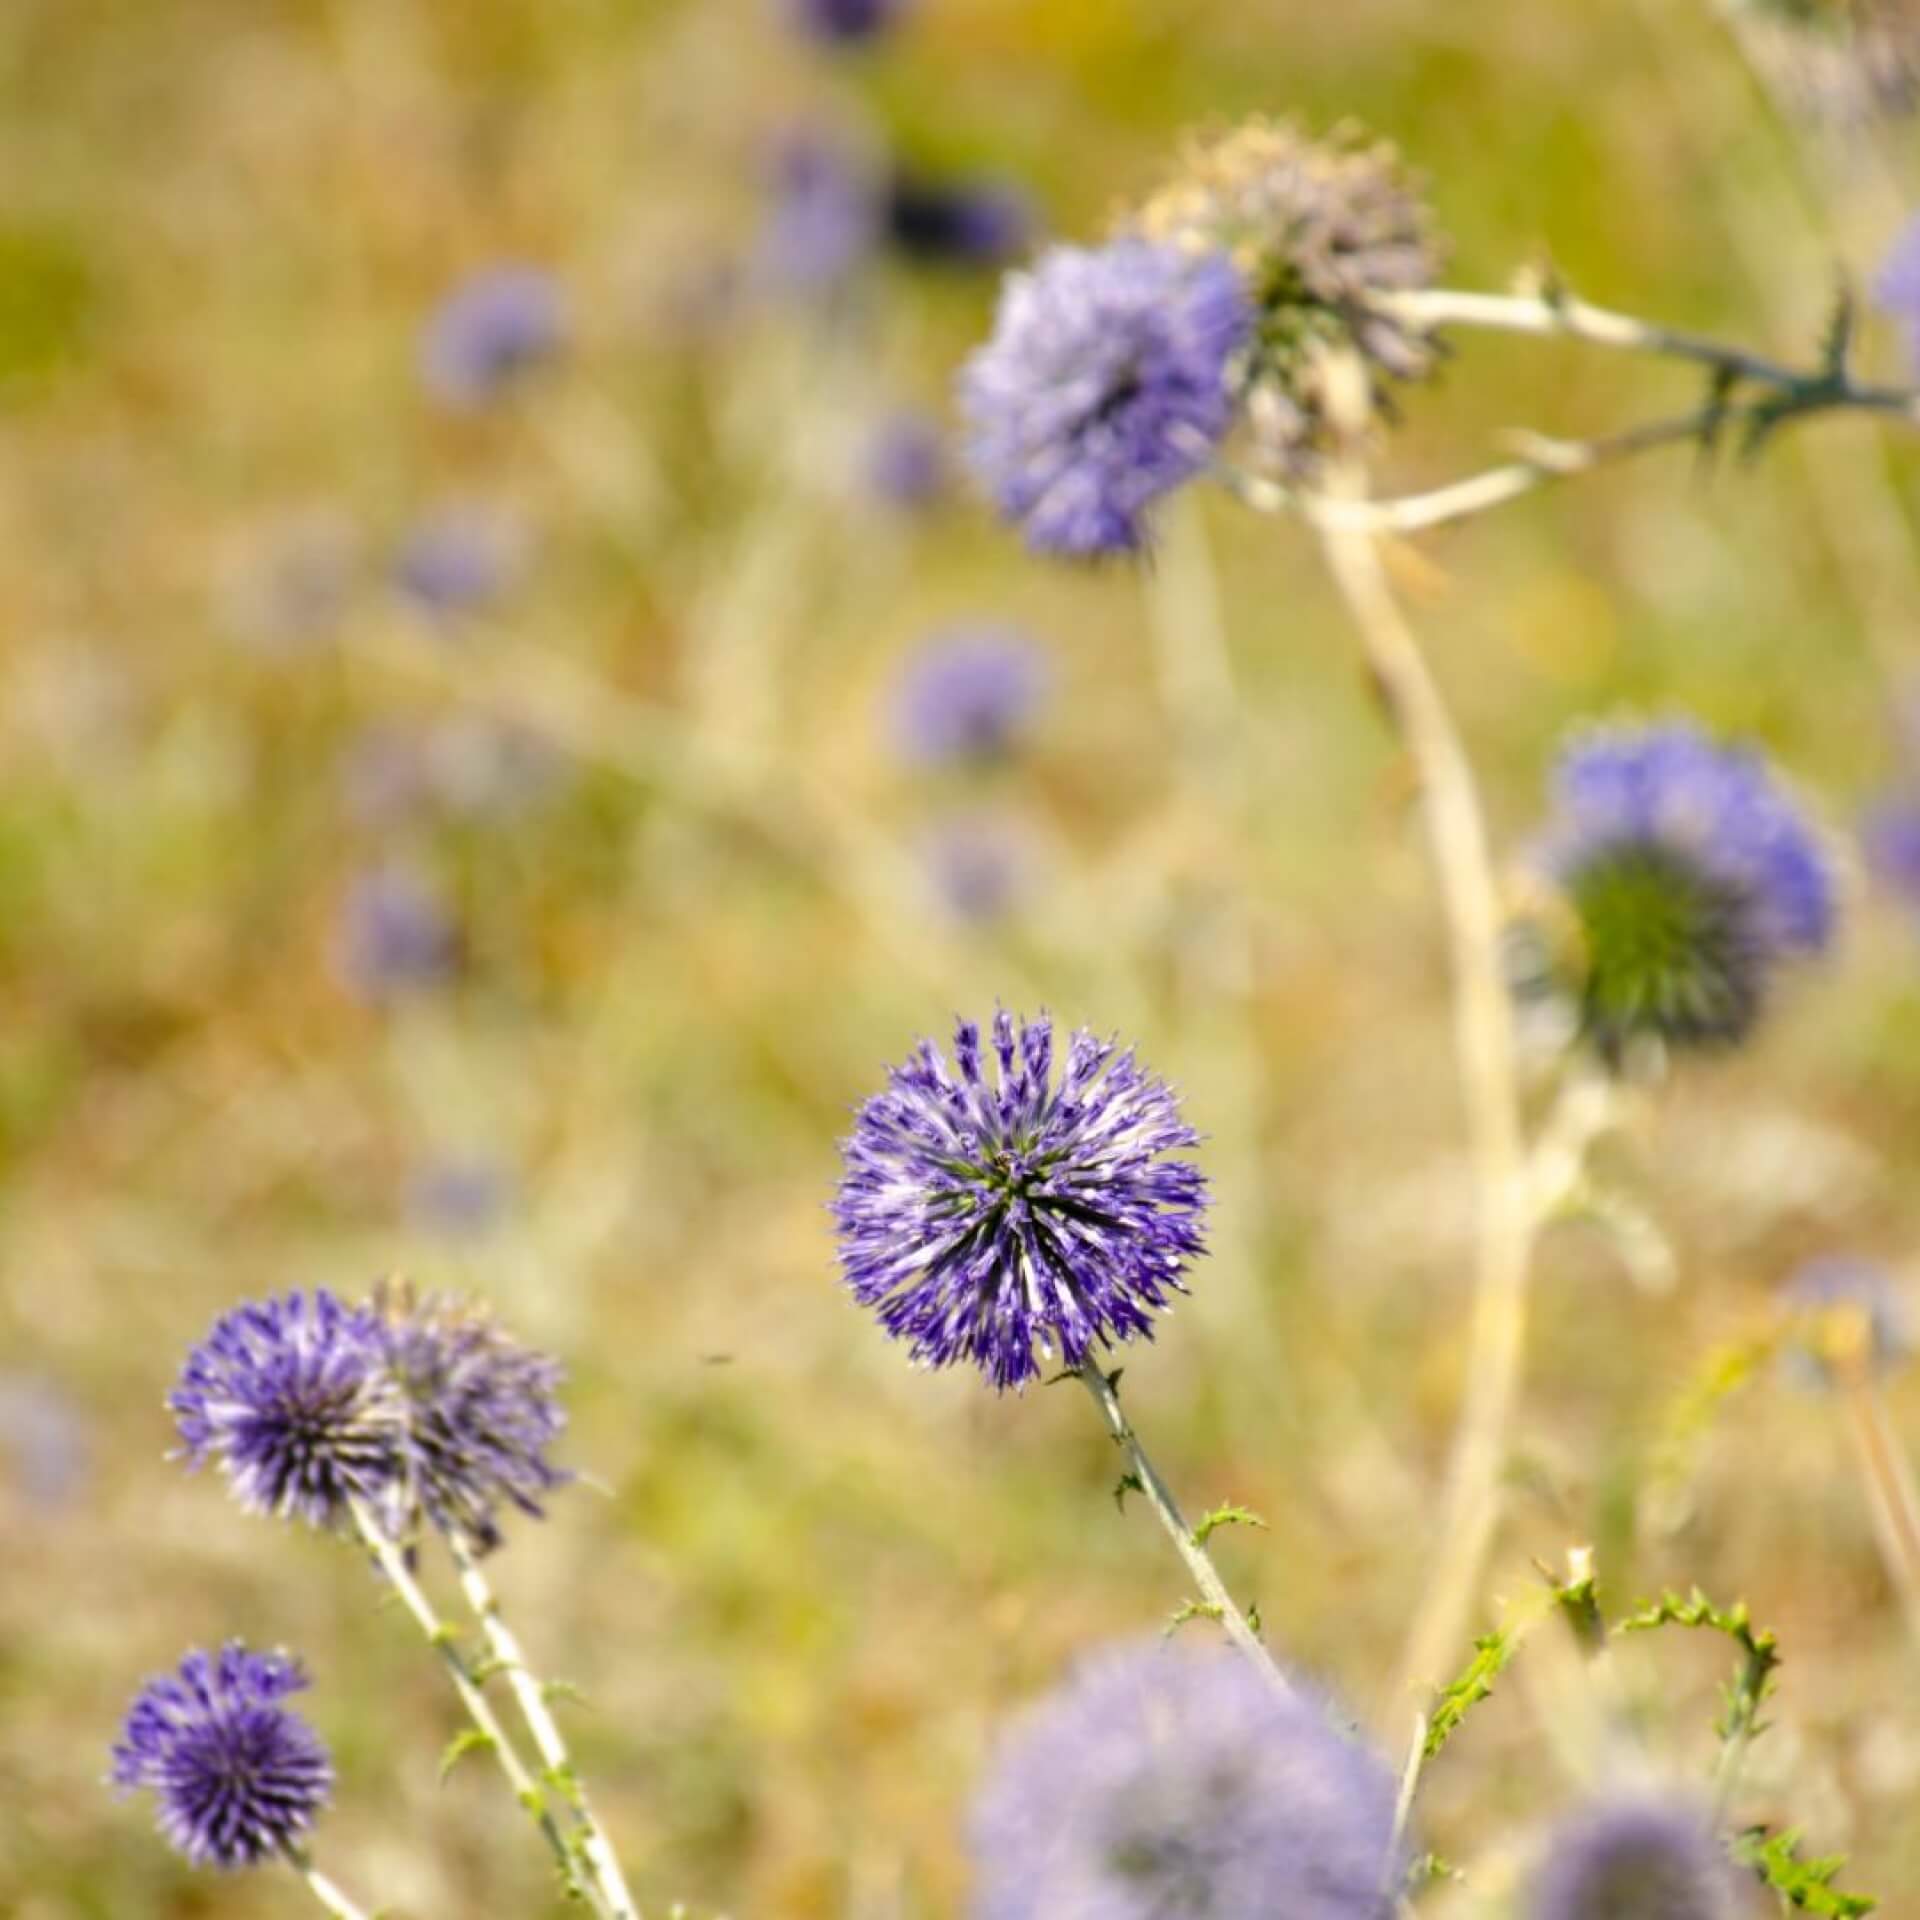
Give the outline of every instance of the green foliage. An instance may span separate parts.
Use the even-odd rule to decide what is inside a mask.
[[[1856,1920],[1877,1910],[1878,1900],[1868,1896],[1845,1894],[1831,1884],[1846,1860],[1839,1855],[1807,1859],[1798,1858],[1799,1831],[1792,1829],[1769,1835],[1760,1827],[1742,1834],[1733,1844],[1733,1857],[1741,1864],[1753,1869],[1779,1897],[1783,1912],[1792,1909],[1840,1920]]]
[[[1265,1530],[1269,1523],[1245,1506],[1228,1504],[1216,1508],[1203,1515],[1193,1526],[1192,1537],[1195,1545],[1204,1548],[1211,1535],[1222,1526],[1243,1525]]]
[[[452,1737],[442,1752],[439,1767],[439,1777],[443,1783],[456,1766],[469,1755],[492,1750],[494,1743],[490,1735],[474,1727],[466,1727]]]
[[[1521,1629],[1498,1628],[1476,1639],[1474,1656],[1459,1676],[1440,1692],[1431,1715],[1422,1751],[1425,1759],[1437,1755],[1465,1718],[1470,1709],[1493,1693],[1493,1681],[1508,1666],[1524,1634]]]
[[[1737,1602],[1731,1609],[1719,1609],[1696,1587],[1685,1600],[1670,1591],[1621,1622],[1616,1631],[1622,1634],[1650,1630],[1669,1624],[1716,1631],[1732,1639],[1742,1655],[1734,1677],[1723,1690],[1724,1710],[1715,1728],[1723,1741],[1746,1741],[1764,1729],[1757,1715],[1774,1685],[1774,1674],[1781,1661],[1774,1633],[1753,1627],[1745,1602]]]
[[[1218,1623],[1223,1618],[1222,1609],[1215,1603],[1188,1598],[1176,1608],[1163,1631],[1165,1637],[1170,1637],[1189,1622],[1200,1619]]]

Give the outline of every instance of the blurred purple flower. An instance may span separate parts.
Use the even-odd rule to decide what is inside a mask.
[[[1920,215],[1903,226],[1886,253],[1872,285],[1872,297],[1877,306],[1896,320],[1902,329],[1910,361],[1916,373],[1920,373]]]
[[[928,1367],[972,1361],[998,1389],[1020,1386],[1040,1372],[1034,1349],[1066,1368],[1078,1368],[1098,1346],[1152,1334],[1152,1314],[1184,1287],[1185,1266],[1204,1251],[1205,1180],[1195,1165],[1171,1156],[1197,1142],[1171,1091],[1115,1045],[1082,1030],[1073,1036],[1058,1083],[1053,1082],[1053,1028],[1045,1015],[1019,1025],[1001,1010],[989,1034],[998,1077],[983,1062],[980,1028],[957,1023],[952,1065],[926,1040],[858,1112],[834,1209],[844,1278],[855,1298]]]
[[[418,872],[407,866],[391,863],[361,872],[350,882],[343,905],[339,941],[340,970],[346,984],[363,998],[377,1003],[406,992],[439,986],[455,974],[461,959],[459,932],[438,892]]]
[[[168,1400],[190,1465],[216,1460],[241,1506],[250,1511],[300,1519],[318,1527],[342,1524],[358,1501],[386,1513],[401,1472],[406,1409],[384,1367],[383,1331],[376,1316],[321,1290],[245,1303],[224,1315],[190,1355]]]
[[[905,10],[910,0],[782,0],[788,16],[798,29],[824,42],[847,44],[869,40],[883,33]]]
[[[497,1510],[504,1502],[533,1517],[543,1517],[541,1498],[573,1477],[545,1457],[566,1423],[556,1395],[562,1371],[555,1360],[521,1346],[498,1328],[484,1306],[446,1294],[417,1295],[408,1287],[383,1287],[375,1296],[387,1364],[406,1405],[406,1496],[434,1527],[481,1553],[501,1544]]]
[[[330,1797],[334,1774],[324,1744],[304,1719],[281,1703],[309,1683],[296,1663],[281,1653],[253,1653],[234,1640],[215,1655],[196,1649],[184,1656],[176,1673],[155,1677],[134,1699],[113,1752],[112,1783],[123,1791],[152,1789],[162,1837],[193,1864],[228,1869],[255,1865],[277,1857],[302,1838]]]
[[[61,1506],[73,1497],[88,1476],[90,1447],[87,1425],[77,1404],[51,1380],[26,1373],[0,1373],[0,1455],[9,1461],[11,1475],[28,1501],[46,1510]]]
[[[1869,870],[1892,894],[1910,908],[1920,909],[1920,798],[1904,794],[1881,801],[1869,810],[1861,825],[1861,839]]]
[[[767,208],[756,253],[761,277],[777,288],[805,294],[832,293],[873,254],[881,238],[883,211],[875,184],[861,157],[827,133],[810,128],[790,132],[773,147],[769,160]]]
[[[1836,909],[1834,878],[1818,835],[1757,753],[1715,745],[1691,723],[1670,723],[1581,733],[1563,752],[1554,774],[1555,813],[1539,855],[1575,909],[1584,945],[1580,994],[1584,1027],[1605,1053],[1616,1054],[1636,1035],[1652,1034],[1674,1045],[1730,1044],[1744,1038],[1758,1018],[1772,973],[1784,962],[1821,953],[1833,938]]]
[[[924,414],[902,411],[883,422],[867,445],[866,480],[873,493],[886,503],[908,510],[921,510],[936,503],[947,490],[947,459],[945,438],[938,424]]]
[[[467,1239],[482,1236],[498,1224],[512,1199],[512,1183],[495,1162],[479,1156],[459,1156],[438,1160],[420,1170],[409,1183],[408,1210],[419,1224],[452,1238]]]
[[[997,181],[946,181],[901,173],[894,178],[888,193],[885,212],[887,236],[893,247],[908,259],[929,264],[985,267],[1002,266],[1027,248],[1036,226],[1030,201],[1018,188]]]
[[[1560,1823],[1549,1837],[1547,1855],[1535,1879],[1525,1913],[1532,1920],[1734,1920],[1737,1899],[1733,1874],[1705,1818],[1667,1800],[1647,1797],[1583,1808]]]
[[[1803,1262],[1781,1291],[1780,1301],[1795,1336],[1783,1351],[1788,1371],[1799,1384],[1809,1387],[1829,1387],[1851,1367],[1861,1367],[1873,1375],[1893,1371],[1911,1357],[1914,1342],[1911,1315],[1887,1270],[1876,1262],[1849,1255],[1827,1254]]]
[[[1076,557],[1137,550],[1146,544],[1145,514],[1158,497],[1205,469],[1234,415],[1228,373],[1252,326],[1252,310],[1239,276],[1223,255],[1199,255],[1125,238],[1098,250],[1057,247],[1004,286],[993,337],[965,365],[959,387],[974,471],[1007,517],[1023,525],[1031,549]]]
[[[923,842],[924,859],[937,892],[955,916],[970,923],[985,924],[1003,917],[1022,893],[1030,850],[1029,838],[1012,818],[1002,814],[981,812],[949,816],[931,827]]]
[[[1344,1920],[1387,1920],[1400,1876],[1393,1854],[1396,1788],[1392,1771],[1376,1754],[1333,1728],[1323,1707],[1308,1697],[1281,1698],[1242,1655],[1223,1646],[1203,1651],[1159,1638],[1107,1650],[1083,1662],[1059,1690],[1030,1711],[1003,1740],[970,1821],[977,1920]]]
[[[924,763],[961,760],[986,761],[1004,754],[1032,719],[1047,690],[1047,661],[1032,641],[1016,628],[996,624],[945,629],[924,642],[903,664],[893,698],[893,731],[899,750],[908,759]]]
[[[525,530],[516,518],[496,508],[464,504],[440,508],[416,525],[404,541],[395,564],[395,583],[401,592],[431,614],[444,617],[476,612],[504,596],[525,562]]]
[[[474,408],[496,397],[516,375],[559,354],[565,343],[567,323],[563,294],[553,276],[538,267],[508,264],[478,271],[449,294],[428,321],[420,345],[420,373],[427,390],[446,405]]]

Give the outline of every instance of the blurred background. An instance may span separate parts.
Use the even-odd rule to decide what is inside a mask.
[[[1029,560],[973,499],[951,446],[951,376],[988,327],[1000,268],[1044,236],[1088,238],[1167,170],[1180,130],[1260,112],[1367,121],[1426,175],[1462,286],[1553,260],[1589,298],[1805,357],[1843,274],[1867,277],[1905,216],[1916,156],[1899,18],[1856,40],[1821,7],[1720,16],[1704,1],[919,0],[857,45],[793,0],[4,0],[0,49],[0,1914],[52,1917],[299,1913],[292,1877],[191,1874],[100,1784],[119,1715],[142,1677],[229,1633],[302,1651],[341,1777],[321,1856],[365,1900],[418,1915],[556,1911],[541,1853],[482,1764],[436,1778],[453,1700],[354,1552],[252,1518],[171,1463],[164,1397],[187,1346],[235,1299],[398,1272],[475,1292],[568,1365],[576,1487],[512,1534],[494,1577],[537,1659],[585,1691],[569,1724],[647,1911],[885,1918],[965,1909],[964,1809],[999,1724],[1091,1643],[1163,1621],[1182,1581],[1081,1397],[916,1373],[839,1290],[826,1211],[850,1109],[917,1037],[1000,1002],[1127,1035],[1184,1093],[1216,1192],[1213,1258],[1126,1379],[1133,1417],[1193,1507],[1240,1500],[1271,1522],[1215,1541],[1275,1642],[1398,1754],[1417,1705],[1388,1682],[1422,1577],[1461,1374],[1471,1228],[1438,919],[1408,780],[1306,535],[1212,497],[1179,502],[1153,565],[1076,569]],[[1863,811],[1920,787],[1916,440],[1851,417],[1795,430],[1753,468],[1663,454],[1423,541],[1396,569],[1477,757],[1500,847],[1523,853],[1556,739],[1580,717],[1678,709],[1766,743],[1829,822],[1851,877],[1847,939],[1735,1060],[1689,1069],[1639,1106],[1606,1166],[1644,1230],[1555,1229],[1542,1247],[1517,1473],[1487,1592],[1516,1597],[1585,1540],[1616,1603],[1695,1581],[1780,1632],[1787,1666],[1747,1795],[1900,1911],[1920,1878],[1920,1733],[1909,1644],[1836,1407],[1765,1366],[1721,1397],[1707,1387],[1804,1257],[1839,1250],[1907,1266],[1920,1219],[1920,928],[1849,848]],[[1479,337],[1410,402],[1385,470],[1409,488],[1483,465],[1507,426],[1589,434],[1695,401],[1684,374],[1565,346]],[[1431,1773],[1422,1837],[1491,1888],[1592,1760],[1523,1665]],[[1726,1648],[1663,1635],[1632,1650],[1650,1746],[1684,1777],[1707,1766]],[[971,730],[948,725],[983,657],[1002,702]],[[1881,321],[1861,343],[1872,371],[1904,378],[1900,338]],[[1895,1423],[1920,1443],[1920,1390],[1892,1381]],[[508,353],[457,303],[511,308]]]

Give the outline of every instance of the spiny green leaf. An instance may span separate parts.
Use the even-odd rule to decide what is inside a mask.
[[[556,1678],[544,1682],[541,1687],[541,1698],[549,1704],[559,1701],[581,1704],[587,1704],[587,1695],[578,1685],[564,1679]]]
[[[1170,1637],[1183,1626],[1197,1618],[1217,1622],[1222,1619],[1222,1610],[1217,1604],[1189,1598],[1181,1603],[1170,1618],[1164,1632],[1164,1637]]]
[[[1146,1488],[1137,1470],[1130,1469],[1119,1478],[1113,1489],[1113,1497],[1117,1508],[1123,1511],[1125,1497],[1130,1492],[1145,1494]]]
[[[1265,1530],[1268,1524],[1264,1519],[1244,1506],[1227,1503],[1203,1515],[1192,1527],[1192,1538],[1196,1546],[1204,1547],[1214,1531],[1222,1527],[1232,1525],[1245,1525]]]
[[[1723,1692],[1725,1705],[1716,1729],[1723,1741],[1748,1738],[1762,1730],[1758,1715],[1774,1684],[1774,1674],[1781,1661],[1774,1633],[1754,1627],[1744,1601],[1725,1609],[1715,1606],[1697,1586],[1685,1600],[1670,1591],[1621,1622],[1615,1631],[1621,1634],[1651,1630],[1669,1624],[1717,1631],[1732,1639],[1741,1651],[1741,1664]]]
[[[1461,1870],[1439,1854],[1429,1851],[1415,1857],[1409,1865],[1405,1883],[1409,1893],[1434,1880],[1464,1881],[1465,1876]]]
[[[1425,1758],[1436,1756],[1472,1708],[1492,1693],[1494,1680],[1510,1661],[1523,1635],[1520,1629],[1497,1628],[1475,1640],[1475,1654],[1458,1678],[1441,1690],[1434,1705],[1422,1751]]]
[[[442,1754],[439,1769],[440,1779],[443,1783],[454,1767],[469,1754],[491,1750],[494,1744],[491,1736],[476,1728],[471,1727],[460,1730],[448,1743]]]
[[[1836,1920],[1858,1920],[1876,1910],[1878,1903],[1873,1897],[1843,1893],[1831,1884],[1845,1863],[1845,1856],[1837,1855],[1803,1860],[1798,1857],[1799,1830],[1791,1829],[1769,1836],[1764,1828],[1751,1828],[1732,1843],[1733,1859],[1755,1871],[1765,1884],[1779,1895],[1784,1909],[1791,1908]]]

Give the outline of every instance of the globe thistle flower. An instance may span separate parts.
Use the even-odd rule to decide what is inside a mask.
[[[768,168],[768,204],[756,252],[761,279],[786,292],[816,296],[832,294],[873,255],[882,237],[883,215],[880,190],[866,159],[830,134],[806,127],[789,132],[772,150]]]
[[[1913,1347],[1911,1316],[1889,1273],[1878,1263],[1853,1256],[1828,1254],[1803,1262],[1782,1290],[1779,1301],[1793,1336],[1784,1353],[1788,1374],[1805,1387],[1828,1387],[1839,1381],[1892,1372],[1910,1357]]]
[[[155,1796],[158,1825],[164,1838],[194,1865],[229,1869],[255,1865],[285,1853],[299,1842],[329,1799],[334,1776],[325,1745],[302,1717],[281,1703],[309,1683],[297,1664],[282,1653],[253,1653],[234,1640],[215,1655],[195,1648],[183,1658],[176,1673],[153,1678],[133,1701],[112,1754],[112,1783],[124,1792],[149,1788]]]
[[[386,1366],[405,1404],[405,1498],[433,1527],[481,1553],[501,1544],[497,1512],[504,1502],[533,1517],[543,1517],[542,1497],[572,1478],[545,1458],[566,1423],[556,1396],[561,1372],[557,1361],[522,1347],[499,1329],[482,1306],[445,1294],[416,1295],[409,1286],[382,1287],[374,1297]]]
[[[1437,356],[1432,340],[1386,312],[1380,297],[1432,284],[1440,262],[1429,210],[1394,148],[1348,123],[1316,139],[1291,122],[1257,119],[1229,133],[1189,144],[1177,175],[1132,216],[1127,229],[1196,254],[1224,253],[1239,271],[1254,306],[1254,338],[1248,377],[1253,422],[1263,450],[1288,467],[1309,464],[1324,445],[1326,421],[1320,371],[1329,352],[1351,350],[1364,361],[1383,404],[1386,380],[1417,380],[1432,372]]]
[[[939,502],[948,485],[946,440],[938,424],[927,416],[903,410],[887,418],[875,429],[866,450],[864,479],[871,492],[884,503],[908,511],[921,511]]]
[[[350,883],[342,906],[338,942],[338,963],[344,984],[359,997],[375,1005],[437,987],[452,979],[461,964],[462,946],[459,931],[437,889],[410,865],[390,861],[359,873]]]
[[[1745,1038],[1759,1017],[1773,973],[1787,961],[1820,953],[1832,939],[1836,909],[1833,877],[1816,833],[1758,755],[1716,745],[1687,723],[1585,733],[1565,748],[1554,776],[1555,812],[1540,857],[1571,903],[1583,947],[1578,994],[1583,1029],[1606,1057],[1617,1060],[1637,1038],[1651,1037],[1675,1046],[1728,1045]]]
[[[1737,1892],[1727,1861],[1705,1821],[1665,1800],[1636,1799],[1586,1808],[1568,1817],[1552,1833],[1525,1910],[1529,1920],[1696,1920],[1735,1920]]]
[[[1032,641],[1018,630],[1003,626],[951,627],[929,639],[904,664],[893,699],[893,730],[899,750],[907,759],[927,764],[955,761],[989,761],[1004,755],[1031,720],[1047,689],[1047,663]]]
[[[1393,1855],[1396,1791],[1393,1773],[1376,1754],[1339,1733],[1310,1698],[1280,1696],[1245,1657],[1225,1647],[1202,1651],[1158,1639],[1112,1649],[1086,1662],[1007,1736],[976,1803],[971,1824],[976,1920],[1280,1920],[1386,1920],[1402,1873]]]
[[[407,1185],[407,1213],[417,1227],[451,1240],[480,1240],[499,1226],[516,1200],[515,1183],[505,1169],[488,1156],[467,1153],[434,1160],[417,1170]]]
[[[858,1112],[834,1209],[844,1278],[853,1294],[925,1366],[971,1361],[1000,1389],[1020,1386],[1040,1372],[1034,1350],[1075,1369],[1100,1345],[1151,1334],[1153,1313],[1184,1287],[1185,1265],[1203,1252],[1204,1178],[1190,1162],[1170,1157],[1199,1138],[1180,1116],[1175,1095],[1126,1052],[1082,1029],[1073,1036],[1057,1084],[1053,1078],[1053,1032],[1046,1016],[1017,1024],[1003,1009],[993,1019],[990,1038],[997,1074],[983,1061],[980,1028],[964,1019],[956,1024],[952,1064],[926,1040]]]
[[[517,375],[559,354],[565,343],[567,324],[563,294],[552,276],[540,268],[508,263],[476,273],[450,293],[427,322],[420,344],[420,375],[429,393],[447,405],[466,408],[479,406],[496,397]]]
[[[920,264],[983,267],[1000,266],[1025,250],[1034,228],[1032,208],[1025,194],[1008,184],[988,181],[944,181],[903,173],[895,176],[887,193],[884,216],[887,239],[899,254]]]
[[[906,8],[909,0],[784,0],[788,15],[796,29],[824,43],[847,45],[878,38]]]
[[[1032,550],[1075,557],[1137,551],[1147,543],[1146,512],[1159,497],[1205,469],[1234,417],[1234,366],[1254,318],[1240,276],[1223,254],[1197,255],[1128,237],[1098,250],[1057,247],[1005,283],[992,339],[968,361],[958,386],[974,471],[1005,516],[1021,525]]]
[[[438,509],[409,531],[394,564],[394,583],[402,594],[425,612],[444,620],[479,611],[504,597],[526,562],[526,536],[520,522],[498,509],[470,504],[457,504]]]
[[[379,1318],[321,1289],[242,1304],[223,1316],[190,1355],[168,1400],[190,1465],[216,1460],[240,1504],[249,1511],[302,1519],[315,1527],[339,1526],[362,1501],[385,1514],[402,1471],[407,1410],[388,1369]]]

